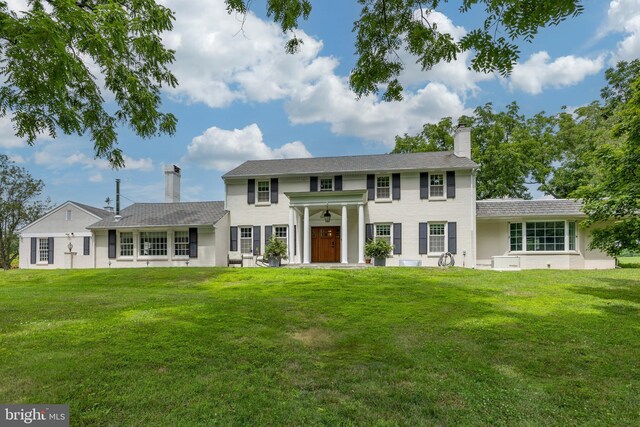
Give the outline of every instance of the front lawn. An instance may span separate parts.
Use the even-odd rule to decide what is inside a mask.
[[[0,274],[0,403],[71,403],[71,425],[252,425],[640,425],[640,275],[639,270],[502,272],[399,268],[355,270],[262,269],[182,269],[53,271],[9,271]]]

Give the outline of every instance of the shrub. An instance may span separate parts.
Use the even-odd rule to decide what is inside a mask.
[[[288,253],[287,246],[284,242],[272,235],[268,242],[265,246],[264,257],[267,258],[275,258],[288,259]]]
[[[393,248],[386,240],[380,239],[374,239],[368,241],[365,245],[365,256],[371,258],[388,258]]]

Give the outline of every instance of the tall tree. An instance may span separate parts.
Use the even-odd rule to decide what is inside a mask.
[[[10,267],[12,262],[18,255],[18,238],[16,231],[19,227],[23,226],[36,219],[51,207],[50,200],[39,200],[45,184],[40,180],[34,179],[25,168],[19,167],[4,154],[0,154],[0,266],[7,271]]]
[[[424,71],[441,61],[453,61],[461,52],[473,51],[471,66],[474,70],[488,73],[495,71],[508,76],[519,57],[518,41],[532,42],[540,28],[558,24],[569,17],[576,16],[583,11],[582,0],[533,1],[529,0],[461,0],[459,9],[461,13],[484,14],[483,24],[472,29],[459,40],[455,40],[449,33],[441,32],[430,12],[448,0],[357,0],[361,7],[360,17],[355,22],[357,63],[350,77],[351,87],[358,96],[377,93],[380,86],[386,86],[383,98],[387,100],[401,100],[403,87],[397,79],[404,66],[398,52],[403,49],[416,58]],[[312,9],[312,0],[267,0],[267,13],[281,28],[283,32],[293,34],[286,47],[288,52],[295,52],[303,41],[294,35],[301,19],[308,19]],[[246,13],[253,0],[226,0],[228,12]]]
[[[161,105],[160,90],[163,85],[175,87],[178,82],[167,67],[174,59],[174,51],[165,48],[160,37],[161,33],[172,29],[174,16],[172,11],[152,0],[79,0],[73,1],[31,0],[26,11],[11,10],[6,1],[0,0],[0,74],[4,81],[0,90],[0,117],[8,115],[12,118],[16,135],[32,145],[42,133],[54,138],[59,132],[81,135],[88,132],[94,145],[95,155],[108,160],[115,168],[124,166],[121,149],[117,148],[117,125],[127,125],[142,137],[175,133],[176,119],[174,115],[159,111]],[[102,83],[105,89],[113,93],[117,107],[111,114],[105,105]],[[102,76],[102,82],[98,82],[98,75]]]

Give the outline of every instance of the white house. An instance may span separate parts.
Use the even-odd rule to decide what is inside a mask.
[[[475,175],[480,166],[471,160],[470,129],[461,127],[455,135],[454,152],[441,152],[248,161],[223,175],[226,197],[224,202],[180,203],[180,169],[174,166],[165,167],[165,203],[135,204],[112,213],[97,209],[92,219],[71,224],[62,231],[53,211],[24,229],[21,253],[29,253],[27,238],[37,232],[40,239],[59,233],[82,233],[90,238],[93,262],[83,267],[196,266],[227,265],[229,252],[241,252],[250,266],[263,251],[265,243],[274,235],[288,245],[290,264],[328,263],[357,264],[365,263],[364,246],[368,239],[385,239],[393,245],[393,253],[386,265],[401,265],[405,261],[418,261],[424,266],[436,266],[442,253],[452,253],[457,266],[471,268],[614,268],[614,260],[599,252],[588,250],[589,233],[577,225],[584,216],[578,202],[563,200],[518,200],[476,201]],[[64,255],[49,260],[36,249],[35,260],[47,259],[47,263],[29,263],[21,256],[21,268],[71,267]]]

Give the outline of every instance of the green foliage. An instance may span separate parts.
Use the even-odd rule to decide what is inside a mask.
[[[631,426],[639,424],[638,399],[640,393],[638,319],[640,296],[637,270],[492,272],[455,268],[371,268],[359,270],[222,268],[164,268],[44,271],[23,270],[0,273],[0,330],[2,334],[0,377],[7,386],[0,387],[0,402],[69,402],[73,425],[84,426],[284,426],[433,426]]]
[[[117,125],[127,125],[138,135],[145,138],[161,134],[174,134],[177,120],[174,115],[158,111],[161,104],[160,89],[163,85],[176,87],[177,81],[167,66],[174,61],[174,51],[165,48],[161,39],[161,34],[172,29],[174,17],[172,11],[152,0],[122,0],[42,1],[29,1],[28,9],[23,13],[10,9],[6,2],[0,0],[0,73],[4,80],[0,93],[0,116],[11,115],[17,135],[33,145],[43,133],[55,138],[59,132],[81,135],[88,132],[94,145],[95,155],[108,160],[115,167],[124,167],[123,153],[117,146]],[[97,74],[103,76],[104,88],[113,94],[118,107],[112,114],[107,111]]]
[[[496,71],[504,76],[509,74],[519,57],[518,41],[531,42],[541,28],[558,24],[569,17],[574,17],[583,12],[582,0],[531,1],[527,0],[461,0],[460,13],[484,14],[484,22],[457,41],[450,34],[441,32],[429,13],[438,7],[443,0],[357,0],[361,7],[360,16],[354,23],[353,29],[356,34],[357,63],[350,77],[351,87],[358,96],[378,93],[379,87],[385,87],[383,100],[401,100],[403,88],[398,79],[404,66],[399,53],[403,49],[411,54],[425,71],[442,61],[450,62],[464,51],[472,51],[471,68],[477,71],[489,73]],[[299,20],[309,18],[312,5],[312,0],[267,0],[267,12],[285,33],[292,32],[292,37],[286,47],[288,52],[295,52],[301,42],[295,35]],[[228,12],[246,13],[251,0],[226,0]]]
[[[371,239],[366,242],[364,249],[365,256],[369,258],[386,258],[390,255],[393,248],[386,240],[382,239]]]
[[[16,230],[40,217],[45,211],[51,208],[49,199],[42,201],[38,199],[44,187],[44,182],[33,178],[26,169],[19,167],[4,154],[0,154],[0,267],[6,270],[10,269],[14,260],[18,258],[18,237]]]
[[[264,254],[263,254],[265,258],[275,258],[288,259],[288,251],[287,246],[284,242],[272,235],[266,245],[265,244]]]

